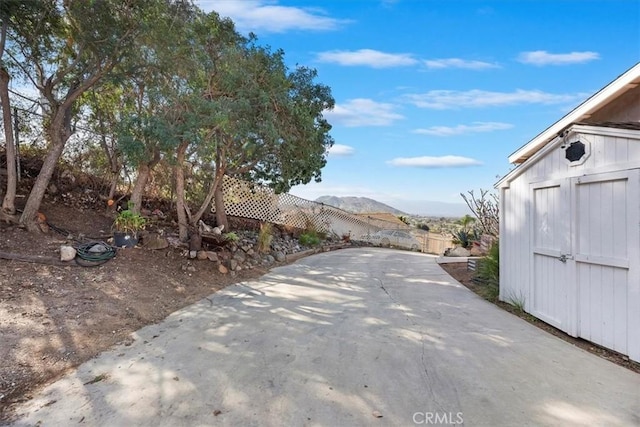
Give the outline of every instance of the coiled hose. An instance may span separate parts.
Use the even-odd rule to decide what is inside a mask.
[[[102,265],[116,256],[116,248],[113,247],[102,241],[91,241],[84,243],[79,243],[73,246],[76,250],[76,256],[75,260],[78,265],[89,267]],[[72,238],[71,232],[56,226],[47,221],[47,225],[56,232],[68,238]]]
[[[77,245],[75,248],[77,252],[76,263],[82,266],[97,266],[105,263],[116,256],[116,249],[102,241],[95,241]]]

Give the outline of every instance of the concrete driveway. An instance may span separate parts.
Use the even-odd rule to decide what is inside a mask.
[[[234,285],[167,318],[163,323],[137,331],[134,344],[112,349],[42,391],[18,410],[23,416],[15,425],[68,426],[400,426],[423,425],[508,426],[575,425],[640,426],[640,376],[580,350],[487,303],[450,278],[429,255],[383,249],[369,248],[344,250],[312,256],[273,271],[258,281]]]

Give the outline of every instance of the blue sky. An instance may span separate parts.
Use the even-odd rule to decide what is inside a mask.
[[[215,10],[221,15],[232,18],[241,33],[255,32],[261,44],[283,49],[290,68],[298,64],[318,69],[318,81],[331,87],[337,105],[334,110],[324,114],[333,126],[331,133],[336,143],[329,155],[321,183],[295,187],[291,193],[311,200],[323,195],[370,197],[412,214],[443,214],[432,202],[463,203],[459,193],[489,188],[512,168],[506,157],[640,60],[640,0],[577,1],[378,0],[202,0],[197,3],[206,11]],[[451,214],[462,212],[452,208]]]

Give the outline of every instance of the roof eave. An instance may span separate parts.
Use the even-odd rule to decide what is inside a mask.
[[[569,126],[566,130],[568,134],[577,133],[612,137],[616,137],[640,140],[640,130],[615,128],[588,124],[575,124]],[[535,159],[543,157],[548,152],[554,149],[554,141],[558,143],[562,140],[554,138],[550,139],[550,144],[547,144],[532,155],[532,161],[526,164],[519,165],[514,169],[509,172],[493,185],[497,189],[504,188],[509,188],[511,182],[520,175],[526,171],[529,167],[535,163]]]
[[[577,107],[526,144],[512,154],[508,158],[510,163],[519,164],[524,162],[567,128],[574,123],[587,119],[595,112],[628,90],[634,88],[640,84],[640,62],[598,92],[589,98]]]

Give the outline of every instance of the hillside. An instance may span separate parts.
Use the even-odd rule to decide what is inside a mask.
[[[347,197],[325,196],[321,196],[314,201],[335,207],[353,213],[362,213],[385,212],[391,213],[395,215],[407,215],[406,213],[385,204],[369,198],[363,197]]]
[[[418,217],[451,217],[456,218],[470,213],[466,204],[460,203],[443,202],[423,200],[415,200],[411,202],[405,202],[406,207],[404,211],[400,210],[376,200],[364,197],[351,197],[321,196],[314,201],[336,207],[352,213],[361,213],[386,212],[391,213],[397,216]]]

